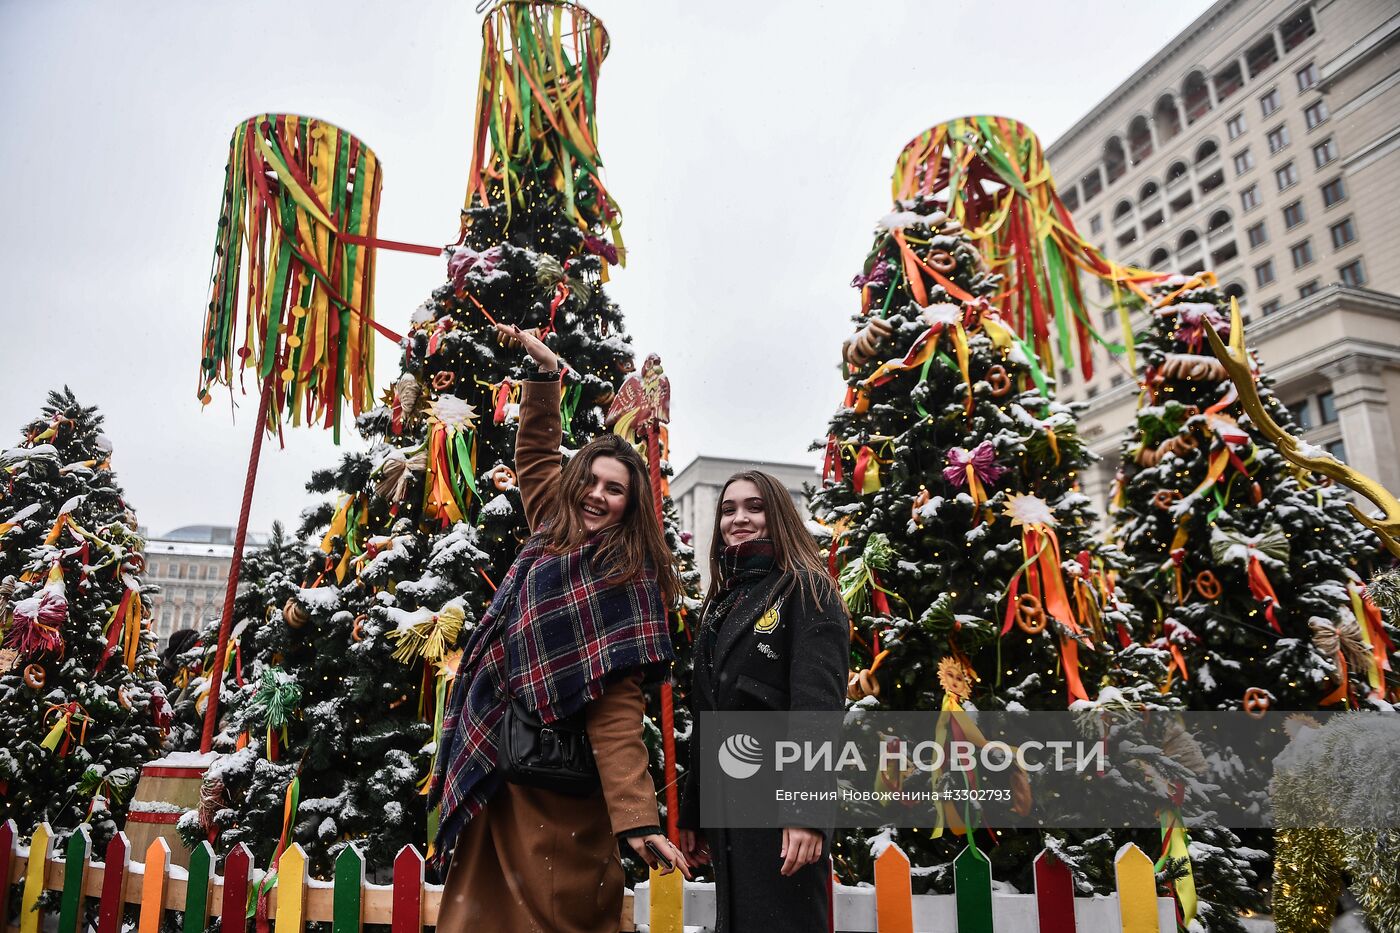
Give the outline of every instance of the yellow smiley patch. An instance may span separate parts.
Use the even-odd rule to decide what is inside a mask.
[[[754,628],[755,632],[762,634],[766,634],[773,631],[778,625],[780,612],[781,602],[768,609],[756,622]]]

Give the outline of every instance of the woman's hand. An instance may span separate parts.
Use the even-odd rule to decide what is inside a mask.
[[[710,863],[710,853],[707,841],[702,831],[683,829],[680,832],[680,847],[689,862],[697,865]]]
[[[784,876],[791,876],[800,869],[817,861],[821,857],[824,839],[821,833],[810,829],[790,827],[783,829],[782,848],[779,857],[785,859],[779,873]]]
[[[640,837],[628,837],[626,840],[638,857],[653,869],[661,868],[659,861],[646,847],[647,842],[653,843],[672,863],[673,867],[669,869],[662,868],[661,874],[668,874],[678,868],[685,879],[692,879],[688,863],[682,851],[671,844],[667,837],[661,834],[652,834]]]
[[[502,338],[518,342],[537,365],[540,372],[557,372],[559,368],[559,360],[556,354],[551,350],[533,333],[521,329],[515,325],[504,325],[496,322],[495,327]]]

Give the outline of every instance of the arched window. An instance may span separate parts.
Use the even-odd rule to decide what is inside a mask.
[[[1191,72],[1187,77],[1183,86],[1183,93],[1186,112],[1186,121],[1188,125],[1193,124],[1212,109],[1209,91],[1205,76],[1200,70]]]
[[[1163,268],[1170,260],[1170,252],[1164,247],[1153,251],[1148,260],[1148,268],[1155,270]]]
[[[1138,199],[1140,204],[1144,204],[1159,193],[1159,186],[1157,182],[1153,181],[1149,181],[1140,188]]]
[[[1175,181],[1186,176],[1188,171],[1186,163],[1180,161],[1176,161],[1167,170],[1166,177],[1168,185]]]
[[[1131,201],[1127,199],[1122,199],[1115,207],[1113,215],[1114,219],[1116,220],[1129,214],[1133,208]]]
[[[1200,238],[1198,233],[1194,230],[1189,229],[1180,236],[1177,242],[1177,248],[1178,252],[1184,251],[1198,243]]]
[[[1116,136],[1109,139],[1105,145],[1103,158],[1108,183],[1111,184],[1126,172],[1126,160],[1121,140]]]
[[[1131,122],[1129,130],[1129,142],[1133,164],[1137,165],[1153,154],[1153,140],[1146,116],[1139,115]]]
[[[1219,148],[1217,143],[1212,139],[1207,139],[1197,148],[1195,156],[1195,162],[1198,166],[1208,161],[1218,155]]]
[[[1173,95],[1166,93],[1159,98],[1154,109],[1153,119],[1156,127],[1158,140],[1164,144],[1178,135],[1182,128],[1180,115]]]
[[[1219,210],[1210,217],[1207,227],[1207,233],[1212,233],[1216,231],[1228,227],[1232,221],[1231,213],[1227,210]]]

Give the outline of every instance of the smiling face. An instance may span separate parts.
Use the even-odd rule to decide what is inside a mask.
[[[730,546],[746,541],[764,537],[767,529],[765,503],[758,486],[750,480],[738,479],[726,486],[720,508],[720,532],[725,545]]]
[[[616,524],[622,519],[627,505],[630,482],[629,470],[621,461],[611,456],[596,456],[590,464],[590,472],[579,507],[584,527],[592,534]]]

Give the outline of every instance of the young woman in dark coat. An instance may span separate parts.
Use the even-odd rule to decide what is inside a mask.
[[[849,620],[845,607],[786,489],[770,475],[751,470],[731,477],[721,494],[711,550],[711,584],[705,600],[695,658],[691,702],[697,725],[691,748],[699,748],[699,713],[706,711],[843,711],[849,662]],[[708,764],[695,754],[685,780],[679,823],[682,849],[691,863],[712,861],[716,881],[717,933],[766,933],[770,931],[827,931],[830,927],[830,842],[824,829],[798,826],[754,829],[701,827],[699,817]]]

